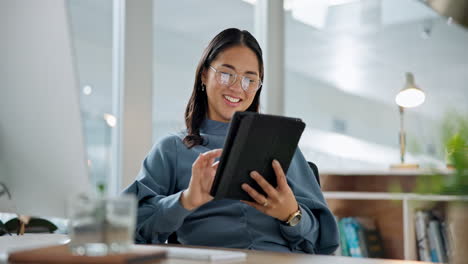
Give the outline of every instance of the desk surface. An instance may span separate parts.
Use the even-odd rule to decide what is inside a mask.
[[[282,253],[263,251],[230,249],[222,248],[217,248],[217,249],[237,251],[245,252],[248,258],[244,261],[227,262],[230,263],[257,264],[257,263],[280,264],[288,263],[289,264],[332,264],[336,263],[343,264],[423,264],[428,262],[413,261],[380,259],[358,258],[335,256],[315,255],[305,254]],[[215,262],[198,261],[182,259],[165,259],[156,263],[167,264],[198,263],[217,263]],[[203,248],[216,249],[216,248],[203,247]],[[187,246],[179,246],[183,248]],[[189,247],[193,249],[197,247]],[[222,264],[224,262],[217,262]]]
[[[227,263],[252,263],[285,264],[283,263],[294,264],[310,263],[317,264],[331,264],[335,263],[346,264],[421,264],[425,262],[414,261],[392,260],[357,258],[333,256],[329,256],[305,254],[279,253],[273,252],[246,250],[241,250],[221,248],[217,248],[201,247],[204,249],[219,249],[245,252],[248,258],[244,261],[230,262]],[[0,237],[0,255],[3,255],[4,259],[0,259],[0,263],[5,263],[6,255],[10,252],[21,249],[61,244],[67,242],[65,236],[61,235],[56,236],[52,235],[28,235],[30,236],[18,237]],[[227,262],[212,262],[192,260],[182,259],[163,259],[154,263],[168,264],[191,263],[225,263]],[[38,241],[40,240],[38,236],[44,236],[42,242],[46,243],[43,245],[39,245]],[[178,246],[176,247],[198,248],[198,247],[189,246]],[[21,241],[27,241],[30,243],[23,244]],[[175,245],[166,245],[170,247]]]

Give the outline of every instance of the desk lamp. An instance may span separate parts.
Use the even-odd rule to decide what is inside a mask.
[[[406,84],[404,88],[395,96],[395,101],[399,108],[400,116],[400,131],[399,135],[400,155],[400,164],[395,164],[390,167],[393,169],[412,169],[419,168],[418,164],[405,163],[406,141],[406,133],[404,127],[404,109],[416,107],[422,104],[425,100],[425,94],[420,88],[416,86],[414,81],[414,77],[412,73],[406,73]]]

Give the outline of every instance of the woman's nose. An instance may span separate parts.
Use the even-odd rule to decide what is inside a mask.
[[[242,77],[238,77],[235,81],[230,87],[230,89],[232,89],[238,91],[238,90],[240,91],[244,91],[242,87]]]

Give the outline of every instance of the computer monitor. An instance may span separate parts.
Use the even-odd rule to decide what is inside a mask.
[[[0,181],[7,189],[12,198],[10,203],[6,190],[0,199],[0,212],[10,212],[33,216],[47,216],[66,217],[66,202],[71,195],[89,190],[88,170],[86,161],[79,101],[79,94],[70,33],[70,25],[65,0],[34,1],[24,0],[1,0],[0,6]],[[3,188],[0,184],[0,194]]]

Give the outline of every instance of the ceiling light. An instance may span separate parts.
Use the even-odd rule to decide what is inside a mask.
[[[117,122],[117,120],[115,116],[110,114],[104,114],[104,119],[109,126],[111,127],[115,127]]]
[[[82,91],[84,92],[82,93],[88,96],[91,95],[92,91],[92,87],[88,85],[86,85],[87,86],[84,86]]]

